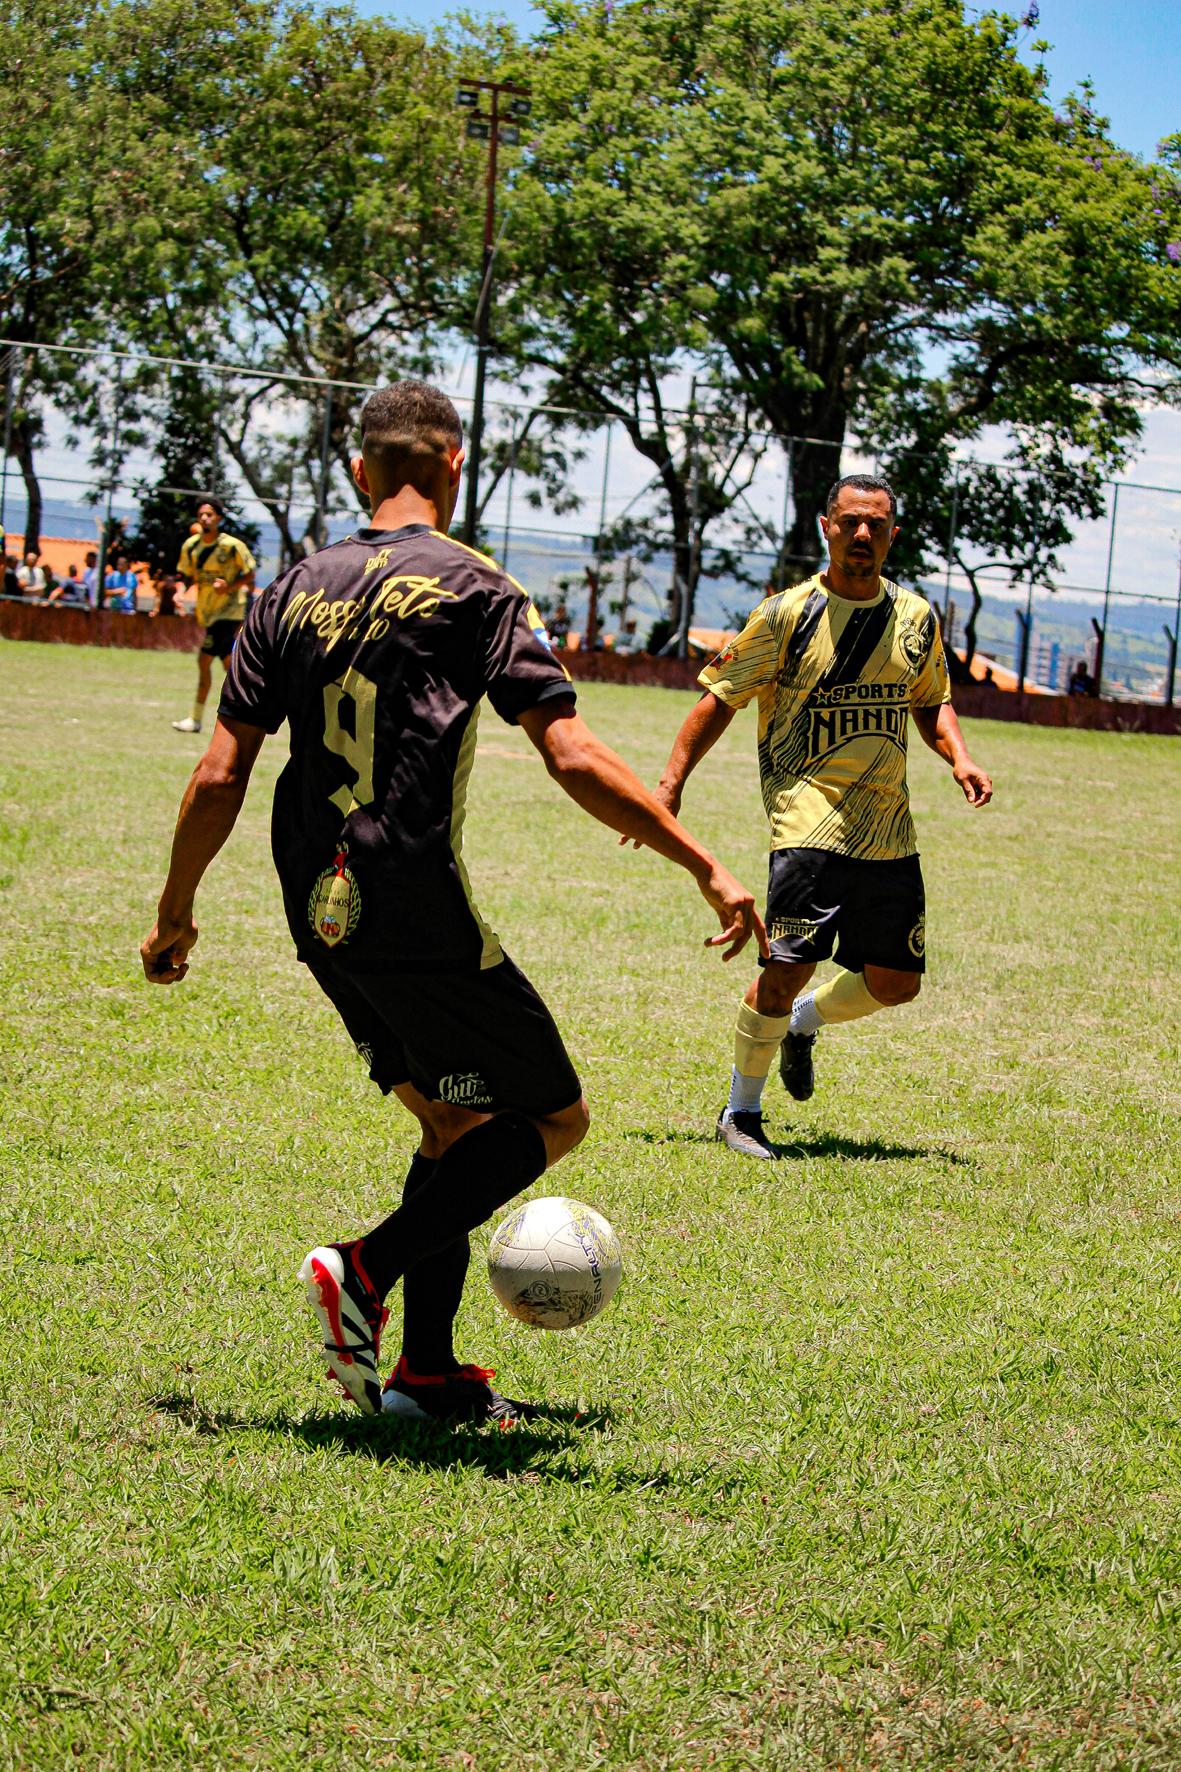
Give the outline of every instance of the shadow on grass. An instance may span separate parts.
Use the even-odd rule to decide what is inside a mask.
[[[577,1444],[586,1431],[611,1425],[611,1411],[540,1406],[536,1420],[505,1430],[462,1423],[448,1425],[404,1420],[392,1417],[366,1418],[354,1413],[298,1416],[283,1410],[248,1418],[210,1409],[188,1394],[176,1393],[145,1398],[146,1408],[176,1420],[201,1436],[216,1437],[262,1432],[295,1442],[315,1450],[332,1450],[386,1464],[412,1464],[426,1469],[478,1468],[491,1478],[523,1478],[581,1483],[592,1472],[577,1456]],[[596,1488],[620,1491],[666,1488],[673,1479],[664,1469],[642,1471],[594,1468]]]
[[[884,1161],[932,1158],[955,1165],[974,1166],[974,1160],[942,1145],[908,1145],[880,1139],[856,1139],[832,1133],[821,1133],[771,1143],[779,1158],[836,1157],[852,1160]],[[719,1143],[713,1133],[695,1130],[658,1133],[647,1129],[631,1129],[622,1134],[625,1138],[650,1145],[687,1144],[710,1146]]]

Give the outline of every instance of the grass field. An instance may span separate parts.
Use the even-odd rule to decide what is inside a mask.
[[[480,903],[552,1004],[585,1079],[595,1118],[587,1143],[536,1191],[574,1193],[608,1213],[625,1242],[625,1287],[602,1320],[566,1336],[540,1336],[505,1318],[475,1263],[459,1343],[513,1394],[544,1398],[552,1418],[510,1435],[368,1423],[335,1401],[320,1372],[296,1268],[310,1242],[355,1232],[389,1208],[412,1148],[408,1121],[376,1094],[329,1008],[291,957],[267,850],[269,792],[282,742],[266,747],[238,831],[205,884],[192,975],[167,993],[143,984],[135,948],[151,921],[178,798],[199,744],[168,729],[190,703],[191,658],[0,644],[0,942],[3,1067],[0,1767],[474,1767],[1176,1767],[1181,1760],[1181,1181],[1178,1165],[1180,744],[1159,739],[971,725],[969,742],[997,780],[994,808],[969,814],[946,771],[916,745],[912,774],[928,882],[930,982],[919,1004],[822,1038],[818,1093],[803,1109],[769,1092],[779,1165],[744,1164],[710,1139],[729,1068],[734,1005],[751,971],[700,951],[711,920],[686,877],[615,842],[561,799],[519,733],[485,718],[468,848]],[[750,715],[738,720],[695,778],[684,816],[761,894],[765,867]],[[582,706],[598,729],[654,780],[688,696],[589,687]]]

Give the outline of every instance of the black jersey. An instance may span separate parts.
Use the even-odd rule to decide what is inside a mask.
[[[552,653],[541,621],[523,588],[483,556],[422,524],[393,531],[363,530],[298,564],[258,598],[241,630],[220,702],[221,715],[275,732],[286,718],[290,726],[290,757],[276,785],[271,842],[293,936],[300,950],[335,948],[354,965],[372,956],[417,969],[497,965],[500,945],[474,906],[462,857],[462,828],[479,704],[485,693],[501,718],[514,724],[520,713],[552,697],[575,695],[568,674]]]

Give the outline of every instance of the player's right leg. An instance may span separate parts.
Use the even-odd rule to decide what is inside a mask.
[[[201,731],[203,716],[212,680],[212,662],[214,651],[211,635],[207,630],[197,657],[198,671],[198,684],[191,717],[173,722],[173,729],[185,733],[197,733]]]
[[[763,1129],[762,1098],[766,1082],[778,1055],[783,1073],[783,1054],[789,1050],[791,1006],[810,979],[817,962],[832,953],[837,906],[828,887],[828,852],[809,850],[774,851],[770,857],[766,920],[770,952],[760,963],[760,973],[739,1006],[734,1038],[734,1057],[728,1101],[717,1122],[715,1136],[737,1154],[761,1160],[773,1159],[776,1154]],[[810,1078],[807,1090],[791,1090],[801,1100],[811,1093]],[[791,1050],[793,1064],[799,1056]]]

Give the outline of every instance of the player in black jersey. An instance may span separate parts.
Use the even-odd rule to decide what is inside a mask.
[[[415,1114],[422,1132],[398,1208],[364,1237],[313,1248],[300,1270],[323,1335],[328,1369],[364,1412],[511,1419],[520,1409],[490,1390],[491,1372],[456,1361],[451,1333],[469,1261],[468,1233],[583,1139],[589,1118],[578,1080],[548,1010],[474,906],[462,857],[463,816],[480,700],[524,730],[563,789],[592,816],[687,868],[719,919],[726,960],[764,932],[751,895],[687,833],[577,715],[573,687],[524,591],[490,561],[446,537],[463,463],[459,419],[449,399],[423,383],[408,381],[371,395],[361,414],[362,449],[352,468],[372,511],[372,526],[300,563],[257,599],[236,646],[213,737],[184,794],[156,925],[140,949],[147,978],[163,985],[183,979],[197,934],[192,901],[203,874],[234,826],[263,737],[289,722],[291,753],[275,790],[271,843],[297,954],[335,1005],[377,1084]],[[403,1351],[383,1393],[377,1365],[387,1294],[402,1279]]]

